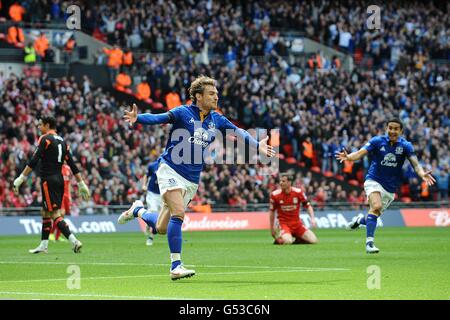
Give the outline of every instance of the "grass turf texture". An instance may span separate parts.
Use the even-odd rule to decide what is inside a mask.
[[[92,235],[84,234],[78,235],[84,246],[81,254],[74,254],[69,243],[49,242],[49,254],[30,255],[27,250],[39,244],[39,236],[0,236],[0,298],[25,299],[276,299],[450,299],[450,228],[379,228],[376,233],[376,245],[381,249],[378,255],[365,254],[365,230],[349,232],[341,229],[327,230],[315,230],[321,243],[310,246],[301,245],[285,246],[272,245],[269,231],[185,232],[182,258],[187,266],[195,269],[197,273],[193,278],[171,281],[169,277],[169,256],[166,236],[157,236],[152,247],[145,246],[145,235],[137,233]],[[74,272],[67,269],[70,264],[79,266],[81,274],[80,289],[67,289],[68,279]],[[374,271],[368,272],[368,266],[378,266],[381,274],[380,289],[368,289],[367,283],[376,284],[371,277]]]

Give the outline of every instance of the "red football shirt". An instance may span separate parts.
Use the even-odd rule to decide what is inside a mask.
[[[288,193],[283,192],[280,188],[271,193],[270,202],[270,210],[277,212],[277,217],[280,224],[287,224],[302,223],[299,215],[300,213],[300,205],[302,204],[305,209],[310,205],[308,200],[304,192],[300,188],[291,187],[291,191]]]

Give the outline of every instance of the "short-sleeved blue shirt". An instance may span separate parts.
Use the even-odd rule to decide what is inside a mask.
[[[365,180],[373,180],[381,184],[385,190],[392,193],[396,192],[402,180],[402,167],[406,158],[415,154],[414,149],[411,143],[402,137],[399,137],[397,142],[393,145],[390,144],[389,137],[386,135],[373,137],[363,148],[369,152],[370,164]]]
[[[168,165],[184,178],[194,183],[198,184],[200,179],[200,175],[205,162],[205,149],[216,139],[216,129],[222,132],[225,136],[225,129],[238,130],[238,128],[225,117],[217,112],[212,111],[202,120],[200,114],[200,109],[195,104],[185,105],[173,109],[169,111],[172,125],[165,151],[159,158]],[[185,151],[189,152],[190,149],[190,154],[185,154]],[[179,129],[185,129],[187,130],[176,131]]]

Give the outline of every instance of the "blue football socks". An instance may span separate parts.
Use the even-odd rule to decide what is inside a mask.
[[[360,218],[359,218],[357,222],[361,225],[366,225],[366,217],[364,216]]]
[[[149,226],[152,228],[152,233],[155,234],[157,233],[156,226],[159,214],[155,212],[146,211],[146,212],[141,215],[141,219]]]
[[[144,209],[144,207],[138,207],[134,208],[133,213],[133,215],[136,219],[138,216],[138,214],[141,209]]]
[[[183,220],[177,217],[171,217],[169,223],[168,222],[167,234],[170,252],[171,252],[171,258],[172,262],[171,269],[172,270],[181,264],[181,260],[182,238],[182,228]]]
[[[378,216],[377,216],[373,214],[368,214],[366,220],[366,238],[367,238],[366,242],[373,242],[374,238],[375,231],[376,229]]]

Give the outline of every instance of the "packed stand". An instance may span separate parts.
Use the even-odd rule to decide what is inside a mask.
[[[367,26],[367,8],[374,3],[370,1],[359,1],[339,2],[328,0],[298,2],[294,1],[211,1],[147,1],[76,1],[72,3],[57,0],[49,1],[39,0],[37,1],[17,1],[22,9],[21,13],[7,13],[7,8],[3,9],[5,17],[14,20],[34,21],[63,22],[68,16],[66,10],[69,5],[76,4],[80,6],[82,15],[82,30],[110,43],[118,45],[123,48],[140,49],[153,52],[168,53],[199,53],[206,49],[209,54],[219,54],[228,59],[246,59],[250,55],[262,56],[274,50],[282,55],[286,55],[286,48],[282,42],[278,40],[276,31],[286,32],[295,31],[326,45],[355,55],[357,60],[366,54],[372,58],[375,65],[382,65],[383,61],[388,61],[394,65],[403,61],[416,61],[423,65],[428,59],[449,59],[450,22],[447,15],[449,3],[436,1],[384,2],[379,5],[381,11],[380,30],[369,30]]]
[[[382,133],[386,118],[397,115],[405,122],[405,137],[412,141],[423,166],[433,171],[438,180],[437,186],[429,189],[416,179],[410,166],[405,166],[404,185],[399,194],[413,200],[447,200],[449,167],[448,64],[435,64],[431,59],[448,59],[448,18],[444,11],[430,3],[425,6],[419,2],[405,6],[399,2],[387,4],[381,16],[382,32],[368,32],[365,23],[367,2],[358,1],[359,6],[323,1],[312,3],[299,3],[286,1],[238,2],[231,4],[213,1],[194,2],[148,1],[133,2],[101,1],[99,5],[85,2],[83,25],[95,35],[106,34],[110,43],[118,44],[117,48],[145,49],[146,54],[137,54],[132,64],[126,71],[135,79],[141,77],[143,83],[147,83],[146,95],[160,107],[170,108],[188,100],[186,90],[191,80],[199,74],[207,74],[219,79],[220,110],[245,127],[281,128],[281,150],[287,157],[311,169],[361,183],[368,166],[368,159],[354,164],[339,164],[334,157],[335,152],[345,147],[349,151],[354,151],[374,135]],[[274,30],[300,30],[309,37],[351,53],[360,53],[372,56],[374,69],[356,69],[348,74],[335,59],[329,61],[318,53],[320,63],[287,57],[289,49]],[[330,193],[328,199],[361,198],[358,194],[345,195],[340,191]],[[325,184],[320,183],[310,192],[319,199],[323,198]],[[109,63],[105,52],[98,52],[97,63]],[[64,1],[60,6],[60,13],[64,11]],[[118,69],[111,79],[116,79]]]
[[[0,203],[2,207],[16,207],[41,206],[40,178],[31,174],[20,195],[14,195],[11,186],[13,181],[23,168],[34,151],[39,135],[37,127],[37,119],[43,114],[55,114],[58,121],[57,132],[67,140],[92,192],[92,198],[88,203],[74,197],[74,214],[79,210],[92,214],[94,205],[121,205],[128,204],[138,197],[142,196],[142,177],[145,172],[146,164],[154,160],[162,152],[168,127],[139,127],[138,132],[128,129],[121,120],[122,110],[119,103],[110,95],[100,89],[94,89],[85,76],[83,83],[76,83],[74,79],[50,79],[44,74],[40,77],[19,78],[13,75],[7,78],[0,72],[0,131],[1,145],[0,171],[2,176],[0,183]],[[198,194],[193,201],[193,205],[226,205],[243,208],[249,205],[266,203],[270,193],[277,187],[276,177],[266,173],[263,168],[251,165],[217,165],[207,167],[202,177]],[[341,186],[327,185],[325,179],[319,183],[313,180],[310,173],[303,177],[298,173],[295,185],[301,187],[310,195],[312,200],[320,204],[326,201],[345,200],[345,193],[341,194]],[[321,198],[323,190],[328,193]]]
[[[93,205],[116,205],[129,204],[139,196],[141,188],[140,179],[145,172],[146,164],[155,159],[161,154],[167,128],[157,127],[130,129],[121,121],[123,110],[113,96],[99,88],[95,90],[86,77],[83,83],[77,83],[72,79],[51,80],[44,74],[40,77],[19,78],[14,75],[6,79],[0,71],[0,148],[1,152],[0,165],[0,206],[8,207],[40,206],[41,198],[39,177],[33,174],[24,185],[24,191],[17,197],[12,190],[12,182],[18,175],[32,155],[39,137],[37,121],[41,115],[51,114],[56,116],[58,123],[57,132],[63,136],[70,145],[71,149],[90,188],[92,197],[89,202],[77,203],[81,200],[76,198],[76,207],[86,208],[89,214]]]

